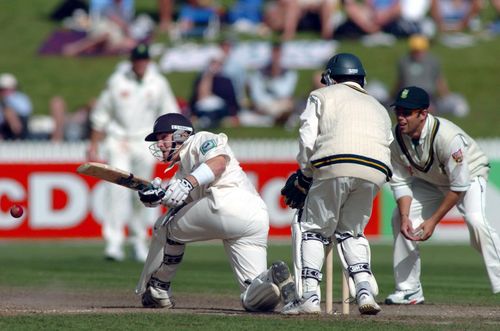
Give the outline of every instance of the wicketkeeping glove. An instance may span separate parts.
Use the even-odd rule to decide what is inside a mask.
[[[299,209],[303,207],[307,194],[312,183],[312,178],[305,177],[300,170],[298,170],[288,178],[284,187],[282,189],[280,194],[284,196],[285,204],[291,208],[295,209]]]
[[[165,190],[160,186],[161,182],[161,178],[155,178],[148,187],[138,192],[139,197],[142,203],[147,207],[157,207],[162,201],[165,196]]]
[[[172,182],[166,189],[166,194],[164,200],[163,198],[163,203],[169,207],[177,207],[181,205],[185,202],[189,195],[189,194],[193,189],[192,185],[187,179],[183,178],[184,179],[177,179]]]

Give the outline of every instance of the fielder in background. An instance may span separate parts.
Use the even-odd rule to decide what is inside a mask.
[[[174,306],[171,283],[182,260],[186,243],[218,239],[222,241],[232,269],[240,286],[242,306],[248,311],[272,311],[282,301],[286,303],[294,299],[295,286],[287,265],[281,261],[273,263],[272,267],[267,270],[267,239],[269,227],[269,215],[265,204],[235,158],[224,133],[216,134],[201,131],[195,134],[191,121],[181,114],[167,114],[159,117],[154,124],[153,132],[146,137],[146,141],[153,141],[150,150],[157,159],[168,164],[167,171],[177,164],[177,171],[167,186],[162,188],[160,178],[155,179],[150,187],[139,192],[140,199],[148,208],[163,205],[177,212],[170,212],[159,218],[154,227],[154,233],[148,256],[136,292],[142,295],[142,306],[149,308],[170,308]]]
[[[89,161],[98,161],[101,155],[110,165],[130,171],[142,178],[152,178],[155,163],[148,153],[146,144],[143,140],[144,135],[149,131],[150,125],[159,115],[172,112],[176,114],[180,111],[169,84],[159,72],[151,61],[147,45],[141,43],[130,53],[130,62],[120,67],[108,80],[106,89],[102,92],[95,106],[90,115],[91,127],[91,135],[88,155]],[[148,229],[154,222],[156,215],[152,210],[146,209],[136,200],[130,190],[111,184],[106,184],[107,193],[106,212],[103,221],[103,236],[106,242],[105,255],[109,260],[122,261],[125,257],[124,249],[125,239],[125,225],[128,225],[136,259],[141,262],[145,261],[147,254]],[[103,138],[102,149],[102,154],[98,153],[98,144]]]
[[[324,246],[329,243],[334,235],[342,266],[348,277],[350,295],[356,299],[361,314],[376,314],[381,310],[375,299],[378,292],[378,287],[370,266],[371,253],[369,243],[363,233],[372,212],[373,200],[383,184],[391,177],[389,146],[392,140],[391,122],[386,109],[363,89],[366,74],[361,62],[354,54],[340,53],[330,59],[322,76],[322,83],[327,86],[311,92],[306,107],[300,118],[299,153],[297,157],[300,169],[290,177],[282,191],[288,206],[299,209],[298,216],[292,227],[296,274],[295,275],[298,299],[285,306],[282,314],[320,313],[320,284],[325,256]]]
[[[411,86],[400,90],[394,105],[397,124],[394,128],[395,139],[391,145],[391,155],[394,172],[391,185],[397,205],[392,218],[394,241],[394,271],[396,291],[385,299],[386,304],[417,304],[425,302],[420,280],[421,266],[419,243],[431,237],[437,225],[452,207],[456,206],[464,218],[470,232],[471,245],[482,254],[494,294],[500,292],[500,239],[495,229],[488,224],[485,214],[485,196],[489,167],[488,160],[475,141],[460,128],[448,120],[428,114],[429,94],[422,88]]]

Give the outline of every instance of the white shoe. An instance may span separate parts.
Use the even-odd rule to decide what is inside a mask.
[[[134,245],[134,259],[139,262],[143,263],[146,261],[148,253],[148,247],[144,244],[136,244],[138,245]]]
[[[321,309],[319,300],[318,295],[314,294],[307,299],[298,299],[291,302],[283,307],[281,313],[287,315],[310,314],[321,314]]]
[[[419,289],[407,290],[397,290],[392,294],[389,295],[385,300],[385,304],[392,305],[403,305],[422,304],[424,303],[424,299],[422,287],[417,288]]]
[[[356,284],[356,292],[357,290],[356,297],[358,308],[360,313],[366,315],[375,315],[382,310],[377,303],[372,293],[372,289],[370,283],[367,281],[363,281]]]
[[[174,307],[174,303],[169,294],[170,283],[164,282],[154,278],[151,278],[145,291],[141,299],[143,307],[148,308],[170,308]]]
[[[368,289],[364,288],[357,292],[357,300],[358,308],[360,313],[366,315],[375,315],[382,310],[380,307],[376,302],[373,296],[369,291]]]
[[[283,304],[286,305],[296,299],[295,282],[291,276],[290,271],[286,263],[282,261],[277,261],[272,264],[271,268],[271,272],[273,283],[278,286]]]
[[[106,260],[112,261],[116,261],[120,262],[125,260],[125,255],[122,248],[119,247],[114,245],[107,245],[106,249],[105,250],[105,256]]]

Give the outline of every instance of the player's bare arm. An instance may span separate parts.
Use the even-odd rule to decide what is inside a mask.
[[[91,132],[89,147],[87,153],[87,157],[89,161],[97,161],[99,160],[98,155],[98,143],[105,138],[105,133],[94,129]]]

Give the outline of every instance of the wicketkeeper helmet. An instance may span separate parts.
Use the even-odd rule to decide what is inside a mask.
[[[367,75],[360,60],[357,56],[349,53],[339,53],[332,57],[328,62],[325,70],[322,75],[321,83],[332,86],[333,82],[332,78],[336,76],[356,76],[363,77]]]

